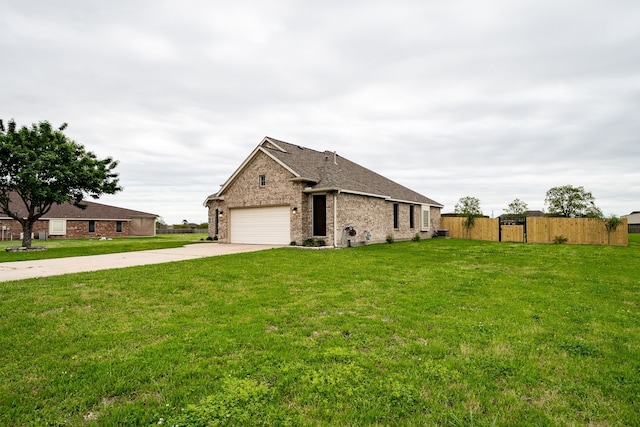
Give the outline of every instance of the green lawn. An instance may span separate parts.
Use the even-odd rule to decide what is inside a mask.
[[[207,238],[207,234],[178,234],[174,235],[159,235],[147,238],[118,238],[110,240],[90,239],[52,239],[44,241],[32,240],[32,246],[46,246],[48,250],[40,252],[6,252],[5,248],[11,246],[21,246],[21,241],[0,241],[0,262],[6,262],[80,256],[134,251],[180,247],[188,243],[198,242]]]
[[[445,426],[580,425],[607,426],[640,425],[640,238],[633,234],[629,247],[517,244],[441,239],[378,245],[338,250],[305,250],[289,248],[117,270],[0,283],[0,425],[293,425],[374,425]]]

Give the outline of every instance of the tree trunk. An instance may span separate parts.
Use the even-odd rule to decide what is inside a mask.
[[[29,223],[30,222],[25,222],[23,225],[23,233],[22,246],[27,248],[31,248],[32,244],[32,234],[33,224]]]

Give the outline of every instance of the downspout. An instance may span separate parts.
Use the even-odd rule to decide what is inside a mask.
[[[340,190],[336,190],[338,191],[333,193],[333,209],[334,207],[333,214],[333,237],[334,243],[333,245],[335,249],[337,246],[337,196],[340,192]]]

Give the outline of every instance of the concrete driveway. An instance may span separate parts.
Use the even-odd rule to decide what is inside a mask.
[[[171,262],[222,255],[257,251],[275,248],[280,246],[262,245],[245,245],[233,244],[201,243],[188,245],[179,248],[163,249],[79,257],[63,258],[29,261],[10,262],[0,263],[0,282],[66,274],[135,266]]]

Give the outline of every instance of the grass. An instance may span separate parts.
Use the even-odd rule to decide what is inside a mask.
[[[288,248],[166,264],[0,283],[0,425],[311,425],[507,426],[516,425],[639,425],[640,402],[640,236],[633,235],[627,247],[516,244],[440,239],[377,245],[340,250],[312,251]]]
[[[147,238],[118,238],[110,240],[90,239],[55,239],[43,241],[33,240],[33,246],[46,246],[48,250],[39,252],[6,252],[5,248],[11,246],[20,246],[22,241],[0,241],[0,262],[6,262],[82,256],[136,251],[180,247],[188,243],[198,242],[202,239],[206,239],[207,234],[176,234],[174,235],[159,235]]]

